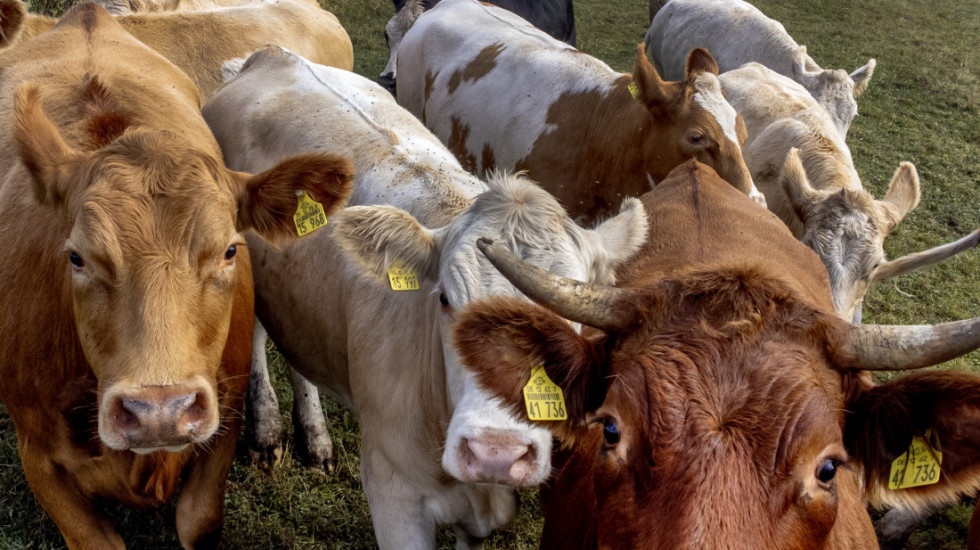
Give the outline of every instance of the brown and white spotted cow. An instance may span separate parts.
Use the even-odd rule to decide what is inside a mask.
[[[200,114],[197,88],[179,69],[123,30],[103,8],[87,2],[73,7],[50,32],[0,54],[0,174],[0,279],[5,283],[0,298],[0,397],[16,428],[19,453],[27,482],[72,549],[124,548],[124,543],[96,502],[106,498],[143,508],[162,507],[178,492],[176,526],[184,548],[214,547],[223,522],[223,493],[239,430],[242,402],[250,365],[253,303],[251,268],[242,233],[249,229],[278,242],[296,237],[292,219],[301,189],[321,203],[329,216],[350,193],[350,162],[334,155],[310,154],[291,158],[256,176],[226,169],[218,146]]]
[[[572,217],[581,223],[591,223],[614,213],[624,197],[641,195],[683,161],[694,157],[715,168],[734,187],[761,200],[741,156],[740,140],[744,139],[744,127],[721,93],[716,63],[706,51],[695,48],[688,57],[685,81],[663,82],[639,46],[632,75],[618,73],[599,60],[554,39],[508,11],[471,0],[445,0],[422,15],[405,36],[398,53],[398,101],[445,142],[466,168],[481,175],[495,168],[525,171],[560,200]]]
[[[353,51],[350,39],[335,15],[320,8],[314,0],[253,0],[236,6],[195,11],[136,13],[115,18],[121,26],[183,70],[198,87],[203,105],[228,77],[237,73],[244,61],[250,54],[271,44],[276,44],[320,64],[353,70]],[[24,12],[24,4],[18,0],[0,0],[0,14],[11,14],[10,25],[3,23],[7,44],[14,45],[30,39],[53,26],[57,19]],[[17,26],[16,19],[23,21]]]
[[[568,419],[544,423],[570,448],[548,492],[542,548],[877,549],[866,505],[901,501],[913,506],[948,501],[980,486],[980,376],[952,371],[923,371],[875,386],[859,370],[917,368],[947,360],[980,347],[980,318],[930,326],[879,326],[852,324],[835,315],[825,268],[811,250],[799,243],[773,214],[754,207],[708,168],[690,161],[641,199],[648,213],[648,242],[618,273],[617,287],[586,285],[537,270],[492,245],[479,244],[489,258],[523,292],[556,313],[506,297],[475,303],[458,317],[454,334],[462,362],[474,370],[482,385],[525,415],[522,388],[528,384],[532,365],[541,365],[563,392]],[[942,455],[936,484],[889,490],[892,462],[908,450],[915,436]],[[566,318],[597,328],[580,334],[568,328]]]
[[[724,73],[719,78],[729,101],[744,119],[749,137],[743,145],[744,157],[755,182],[768,199],[768,207],[782,219],[796,237],[813,249],[823,262],[830,276],[833,302],[838,313],[846,320],[859,320],[864,297],[870,284],[939,262],[953,255],[977,246],[980,241],[980,230],[950,244],[887,262],[883,246],[884,240],[920,201],[920,180],[912,163],[902,163],[894,174],[885,197],[878,201],[864,188],[848,147],[836,130],[831,116],[800,84],[758,63],[748,63],[740,68]]]

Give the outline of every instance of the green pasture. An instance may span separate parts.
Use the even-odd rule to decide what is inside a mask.
[[[921,203],[885,243],[890,258],[958,239],[980,226],[980,38],[980,3],[975,0],[890,1],[876,0],[815,0],[804,2],[757,0],[756,5],[783,24],[823,67],[854,69],[875,57],[879,64],[867,93],[859,99],[859,113],[847,139],[866,187],[880,198],[900,161],[916,164],[924,187]],[[250,466],[245,448],[241,445],[228,484],[223,547],[231,549],[373,548],[375,544],[368,510],[358,482],[359,446],[355,416],[330,400],[325,401],[337,457],[336,473],[329,475],[308,471],[288,453],[271,474]],[[941,266],[879,284],[867,296],[864,322],[907,324],[938,322],[980,315],[980,253],[970,252]],[[0,549],[64,547],[57,530],[34,499],[22,475],[13,425],[0,405]],[[631,70],[635,45],[642,40],[648,24],[644,0],[575,0],[579,48],[602,59],[618,70]],[[325,8],[336,13],[353,39],[356,72],[375,79],[388,58],[382,30],[393,9],[389,0],[320,0]],[[131,549],[178,548],[171,508],[152,515],[108,506]],[[964,505],[933,517],[913,538],[909,548],[963,548],[972,505]],[[523,492],[520,517],[512,527],[495,535],[486,546],[495,549],[536,548],[541,526],[534,491]],[[288,378],[282,360],[273,351],[273,377],[282,389],[283,420],[289,426]],[[29,0],[32,10],[58,14],[70,0]],[[980,352],[952,362],[949,367],[980,371]],[[452,535],[445,529],[439,537],[441,548],[453,548]]]

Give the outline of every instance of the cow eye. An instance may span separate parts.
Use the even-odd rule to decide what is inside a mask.
[[[688,137],[689,141],[693,144],[701,144],[704,139],[703,133],[697,132],[692,132]]]
[[[606,418],[603,422],[603,435],[607,444],[612,445],[616,445],[620,440],[620,431],[615,421],[611,418]]]
[[[69,259],[72,265],[76,268],[84,268],[84,261],[78,253],[74,251],[69,251]]]
[[[229,246],[224,255],[224,259],[226,260],[230,260],[235,257],[236,253],[237,253],[237,249],[236,245],[232,245],[230,246]]]
[[[449,308],[450,304],[448,299],[444,293],[441,293],[439,297],[440,303],[444,308]]]
[[[832,459],[826,459],[821,462],[816,471],[816,478],[822,483],[827,484],[834,480],[839,466],[838,462]]]

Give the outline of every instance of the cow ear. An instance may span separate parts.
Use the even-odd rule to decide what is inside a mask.
[[[980,376],[956,371],[922,371],[876,386],[855,389],[846,404],[845,444],[851,456],[863,466],[868,497],[873,506],[900,505],[921,509],[927,506],[951,504],[961,496],[973,496],[980,487]],[[934,473],[938,475],[938,482],[911,488],[889,489],[889,483],[900,470],[893,471],[893,462],[910,448],[914,437],[923,438],[932,450],[941,453],[941,464],[937,472],[910,471],[909,479],[914,479],[914,473],[925,474],[930,481]],[[940,457],[926,450],[934,458]]]
[[[4,48],[9,46],[17,36],[22,29],[26,15],[26,8],[24,2],[17,0],[0,0],[0,48]]]
[[[525,418],[548,428],[563,441],[570,442],[579,432],[588,413],[598,408],[604,399],[606,388],[604,358],[600,352],[603,344],[587,340],[577,333],[566,320],[530,302],[512,297],[495,297],[475,302],[457,314],[453,329],[453,338],[461,362],[475,374],[480,385],[505,402],[519,418]],[[529,419],[523,389],[530,382],[532,368],[542,366],[547,375],[562,391],[567,419],[562,421],[533,421]]]
[[[646,56],[644,44],[640,43],[637,47],[634,63],[633,80],[638,88],[635,98],[643,102],[649,108],[663,104],[667,100],[666,84]]]
[[[439,253],[442,230],[430,230],[422,226],[411,214],[393,206],[354,206],[346,209],[332,220],[334,238],[351,260],[369,275],[380,281],[388,281],[388,271],[399,261],[412,270],[422,279],[433,280],[438,277]]]
[[[791,148],[786,157],[780,173],[780,184],[787,196],[797,216],[805,223],[816,205],[823,199],[822,194],[811,186],[801,161],[799,148]]]
[[[694,48],[688,53],[685,72],[687,80],[690,80],[701,74],[710,73],[716,76],[719,74],[719,66],[707,49],[701,48]]]
[[[14,113],[15,117],[15,137],[21,161],[27,169],[32,179],[34,196],[38,203],[60,208],[68,199],[70,177],[82,155],[71,149],[66,143],[55,125],[47,116],[42,108],[40,91],[35,84],[25,83],[18,88],[15,95]]]
[[[901,220],[918,205],[921,196],[920,181],[915,166],[908,162],[903,162],[896,171],[890,183],[888,191],[884,199],[875,202],[885,222],[881,230],[887,235],[901,222]]]
[[[648,230],[646,211],[642,203],[639,199],[631,197],[624,200],[618,214],[602,223],[590,232],[594,239],[597,258],[594,263],[596,270],[592,281],[601,284],[615,284],[615,270],[635,253],[645,243]]]
[[[353,183],[353,167],[348,159],[335,155],[323,153],[308,153],[287,158],[263,173],[253,176],[239,174],[245,181],[240,193],[237,225],[240,232],[251,228],[265,239],[273,243],[298,238],[294,217],[299,205],[301,191],[314,201],[320,204],[328,217],[341,208],[352,191]]]
[[[872,58],[867,64],[855,70],[850,76],[854,84],[853,95],[856,98],[863,94],[866,90],[876,67],[876,60]]]

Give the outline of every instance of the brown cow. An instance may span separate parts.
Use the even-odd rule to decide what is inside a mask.
[[[181,485],[176,514],[177,531],[185,549],[214,546],[223,522],[223,491],[239,430],[242,399],[250,367],[253,299],[250,265],[242,233],[249,228],[277,242],[296,237],[293,218],[301,189],[332,213],[350,192],[350,162],[332,155],[312,154],[290,158],[256,177],[228,170],[198,108],[198,91],[184,73],[123,30],[101,7],[86,2],[73,7],[50,32],[0,54],[0,99],[0,174],[0,279],[5,283],[0,298],[0,397],[14,423],[25,477],[37,498],[59,528],[70,548],[124,548],[121,538],[93,501],[97,498],[111,498],[146,509],[166,504]]]
[[[469,0],[444,0],[421,16],[405,36],[398,51],[398,102],[415,115],[454,152],[465,168],[482,175],[493,169],[524,170],[557,198],[577,222],[589,224],[614,214],[625,197],[642,195],[685,160],[695,158],[715,168],[732,186],[764,203],[741,156],[740,143],[746,137],[744,125],[723,97],[717,76],[717,64],[705,49],[693,49],[688,57],[684,81],[664,82],[647,59],[641,45],[637,50],[632,75],[617,72],[601,61],[556,40],[507,10]]]
[[[270,44],[276,44],[320,64],[353,70],[353,52],[350,38],[333,14],[324,10],[313,0],[282,0],[267,2],[258,0],[231,7],[199,11],[177,12],[137,13],[116,17],[121,26],[183,70],[198,87],[203,105],[221,85],[227,76],[235,74],[248,55]],[[0,45],[16,45],[32,38],[52,27],[58,20],[25,12],[24,4],[18,0],[0,0],[0,25],[7,40]]]
[[[541,365],[563,391],[568,420],[547,423],[570,450],[548,494],[542,548],[878,548],[864,500],[919,505],[947,501],[980,486],[980,376],[948,371],[921,372],[873,387],[857,370],[914,368],[934,364],[980,347],[980,319],[930,326],[895,327],[856,325],[840,319],[833,308],[826,271],[817,257],[794,238],[774,215],[753,207],[709,169],[691,161],[643,198],[649,221],[648,243],[618,271],[618,288],[581,284],[535,270],[481,242],[489,259],[526,294],[560,314],[511,299],[488,300],[460,315],[455,335],[462,361],[476,371],[483,385],[526,415],[522,394],[531,365]],[[892,461],[909,448],[915,435],[943,456],[937,484],[899,490],[888,489]],[[602,329],[578,335],[564,319],[581,322]]]

